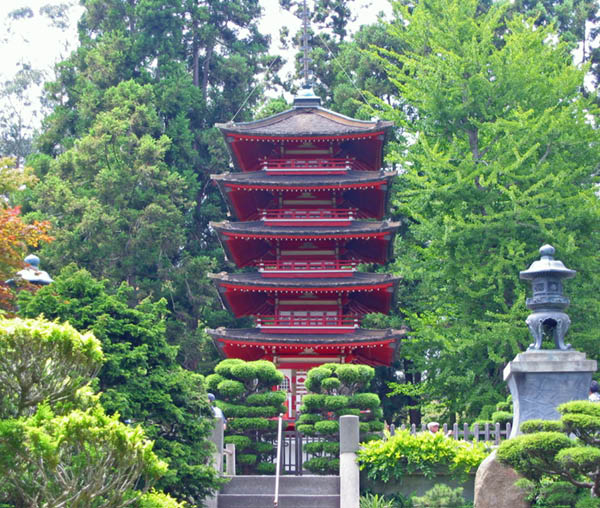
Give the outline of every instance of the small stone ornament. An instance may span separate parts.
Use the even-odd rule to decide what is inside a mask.
[[[539,250],[542,259],[533,262],[527,271],[520,271],[520,279],[531,280],[533,296],[526,299],[526,306],[534,312],[527,317],[526,322],[535,341],[529,346],[527,350],[541,350],[543,336],[552,334],[557,350],[570,350],[572,345],[564,343],[564,338],[569,328],[571,322],[564,310],[568,307],[570,302],[569,298],[563,295],[562,279],[573,278],[577,271],[566,268],[562,262],[554,259],[555,248],[550,245],[544,245]]]

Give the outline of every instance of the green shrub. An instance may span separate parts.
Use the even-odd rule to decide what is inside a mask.
[[[338,419],[341,416],[350,415],[355,416],[359,416],[360,418],[361,414],[360,409],[354,408],[344,408],[335,411],[335,415]]]
[[[325,442],[323,441],[316,441],[307,443],[303,446],[303,450],[307,453],[312,454],[318,454],[323,452],[323,450]]]
[[[253,465],[256,463],[257,459],[257,455],[253,454],[236,454],[236,461],[243,465]]]
[[[241,435],[229,435],[224,437],[224,444],[234,444],[236,448],[236,453],[251,447],[252,441],[249,437]]]
[[[359,508],[394,508],[393,502],[391,500],[387,500],[382,496],[377,495],[379,494],[369,494],[369,493],[364,496],[361,496],[359,502]]]
[[[360,434],[364,434],[370,431],[370,426],[369,422],[360,422],[359,425],[359,430]]]
[[[322,419],[321,415],[319,414],[303,413],[305,414],[301,414],[297,421],[297,424],[313,424]]]
[[[186,503],[178,501],[167,494],[153,490],[153,491],[144,494],[133,506],[140,508],[186,508]],[[0,504],[0,508],[4,506],[9,506]]]
[[[564,427],[561,421],[555,420],[529,420],[522,423],[520,427],[521,432],[525,434],[530,434],[536,432],[564,432]]]
[[[586,498],[582,498],[576,503],[575,508],[600,508],[600,498],[596,498],[588,497]]]
[[[233,418],[228,421],[228,430],[239,432],[258,431],[276,431],[278,423],[276,420],[271,420],[263,418],[246,418],[242,417],[240,418]]]
[[[268,455],[273,453],[274,451],[274,446],[272,443],[268,442],[254,442],[252,445],[252,449],[261,455]]]
[[[495,423],[501,423],[499,424],[504,425],[507,423],[512,422],[513,418],[513,414],[509,412],[505,411],[497,411],[492,414],[492,421],[495,425]]]
[[[281,391],[269,391],[264,393],[255,393],[251,394],[246,397],[246,401],[247,405],[258,406],[269,406],[280,407],[285,401],[287,396],[285,392]]]
[[[309,471],[316,474],[339,474],[339,459],[332,458],[326,457],[314,457],[309,459],[303,463],[303,467]]]
[[[257,377],[257,369],[253,366],[251,362],[243,363],[232,366],[229,370],[231,377],[232,377],[244,382],[248,382],[251,381]]]
[[[217,384],[217,391],[224,397],[230,400],[234,400],[238,399],[245,393],[246,389],[243,383],[234,380],[226,379]]]
[[[329,377],[322,380],[321,385],[321,389],[325,391],[330,393],[334,391],[339,389],[341,385],[341,381],[337,378],[333,377]]]
[[[323,410],[325,403],[326,395],[316,394],[308,394],[303,397],[302,401],[303,403],[302,412],[317,412]]]
[[[240,359],[226,359],[218,363],[215,369],[215,373],[225,378],[229,379],[234,377],[231,372],[231,368],[244,363],[244,361]]]
[[[268,462],[262,462],[256,465],[256,471],[258,474],[267,475],[271,475],[275,474],[276,469],[276,465],[274,463]]]
[[[506,401],[501,401],[496,404],[496,411],[503,411],[512,413],[512,406],[510,402]]]
[[[224,377],[220,375],[215,373],[216,374],[211,374],[206,377],[206,381],[207,387],[210,392],[217,392],[217,387],[219,383],[225,380],[225,378]]]
[[[340,395],[330,395],[325,397],[324,404],[325,409],[332,411],[340,410],[347,406],[349,401],[348,397]]]
[[[441,434],[421,433],[413,435],[407,430],[401,430],[385,441],[380,439],[364,443],[357,455],[361,470],[365,470],[369,479],[385,482],[398,480],[408,473],[420,472],[429,477],[433,477],[436,467],[444,466],[459,475],[466,473],[477,467],[488,453],[483,443],[472,443],[450,439]]]
[[[339,432],[339,423],[336,421],[325,420],[315,423],[314,426],[315,430],[322,435],[335,435],[336,437]]]
[[[377,394],[371,393],[358,393],[351,397],[350,402],[350,406],[363,410],[368,410],[366,409],[374,410],[380,406],[380,400]]]
[[[298,432],[307,436],[314,436],[316,435],[316,431],[314,425],[310,424],[300,424],[295,426]]]
[[[273,386],[281,383],[283,377],[271,362],[263,361],[244,362],[238,359],[227,359],[219,363],[215,368],[215,373],[208,376],[218,401],[217,404],[223,411],[228,420],[225,443],[234,443],[239,452],[247,452],[237,455],[244,457],[236,461],[237,474],[256,474],[259,465],[269,461],[273,453],[273,448],[269,441],[278,426],[277,416],[285,410],[283,404],[286,399],[286,393],[279,391],[273,391]],[[261,471],[271,470],[271,466],[259,466]]]
[[[413,497],[414,508],[459,508],[464,507],[466,502],[462,495],[463,489],[464,488],[460,487],[454,489],[444,484],[436,484],[433,488],[428,491],[421,497]]]
[[[369,431],[374,432],[378,432],[383,431],[385,427],[385,423],[381,421],[375,420],[374,421],[368,422],[369,427]]]

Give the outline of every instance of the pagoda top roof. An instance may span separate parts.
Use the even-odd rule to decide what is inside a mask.
[[[259,273],[232,273],[222,272],[217,274],[207,274],[209,278],[224,284],[230,284],[234,286],[256,287],[261,289],[270,288],[274,290],[281,287],[290,288],[299,288],[329,291],[330,289],[345,290],[352,291],[352,288],[363,288],[369,286],[378,286],[382,284],[396,284],[400,279],[400,277],[389,274],[357,272],[350,277],[337,278],[322,278],[318,277],[310,278],[304,278],[282,277],[266,279]]]
[[[340,344],[353,343],[358,344],[366,342],[370,342],[399,339],[406,335],[406,330],[382,329],[365,329],[359,328],[351,333],[337,334],[314,334],[270,333],[266,334],[255,328],[241,329],[232,329],[220,327],[216,329],[208,329],[207,333],[216,338],[223,338],[231,340],[258,343],[278,343],[282,342],[304,344]]]
[[[235,172],[211,175],[211,179],[218,182],[228,183],[240,185],[246,185],[276,187],[299,187],[303,188],[324,186],[341,187],[348,185],[376,183],[393,178],[396,174],[395,172],[375,171],[354,171],[354,170],[342,175],[278,175],[270,174],[264,171],[258,171],[245,173]]]
[[[262,221],[231,222],[227,221],[217,222],[211,222],[210,225],[218,231],[242,235],[281,236],[305,236],[318,237],[332,235],[375,234],[389,232],[394,232],[399,228],[400,222],[382,221],[354,221],[348,225],[340,226],[281,226],[267,225]]]
[[[216,126],[225,134],[236,134],[250,137],[257,136],[277,137],[300,136],[314,137],[325,136],[337,136],[357,134],[370,134],[388,130],[393,126],[393,122],[380,120],[379,119],[367,121],[355,119],[318,106],[307,106],[297,104],[290,109],[262,119],[246,122],[239,122],[217,123]]]

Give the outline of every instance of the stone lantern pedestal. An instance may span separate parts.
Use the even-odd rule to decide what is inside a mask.
[[[513,400],[513,425],[510,438],[520,434],[520,425],[525,421],[534,419],[551,420],[557,420],[561,417],[556,408],[562,403],[574,400],[587,400],[592,375],[597,369],[597,361],[586,359],[586,354],[570,350],[530,350],[516,356],[514,360],[508,364],[504,370],[504,379],[508,384]]]

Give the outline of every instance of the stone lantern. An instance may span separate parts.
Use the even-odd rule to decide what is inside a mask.
[[[555,249],[550,245],[544,245],[539,250],[542,259],[533,262],[527,271],[520,271],[520,278],[531,281],[533,296],[526,299],[526,306],[534,312],[529,315],[526,321],[530,331],[534,338],[534,342],[529,346],[527,350],[541,350],[543,336],[551,333],[557,350],[570,350],[572,345],[564,343],[564,338],[569,328],[571,322],[568,316],[564,311],[570,303],[569,298],[563,295],[562,279],[573,278],[577,272],[565,267],[561,261],[554,259]]]
[[[586,358],[586,354],[573,350],[570,344],[565,345],[564,338],[570,324],[570,320],[565,311],[571,301],[563,294],[562,280],[574,277],[576,272],[565,267],[562,262],[554,259],[555,249],[549,245],[545,245],[540,248],[541,259],[534,261],[528,269],[520,272],[520,278],[531,281],[534,296],[526,300],[527,307],[534,312],[528,316],[526,322],[534,338],[527,351],[518,354],[504,369],[504,379],[507,383],[511,393],[513,402],[513,423],[510,438],[520,434],[520,427],[523,422],[534,419],[557,420],[561,417],[556,408],[562,403],[574,400],[586,400],[593,374],[597,368],[597,362]],[[541,349],[543,336],[552,334],[556,349]]]
[[[27,266],[24,269],[17,272],[17,276],[32,284],[39,285],[47,285],[53,282],[53,281],[47,272],[39,269],[40,261],[38,256],[32,254],[27,256],[24,260]]]

